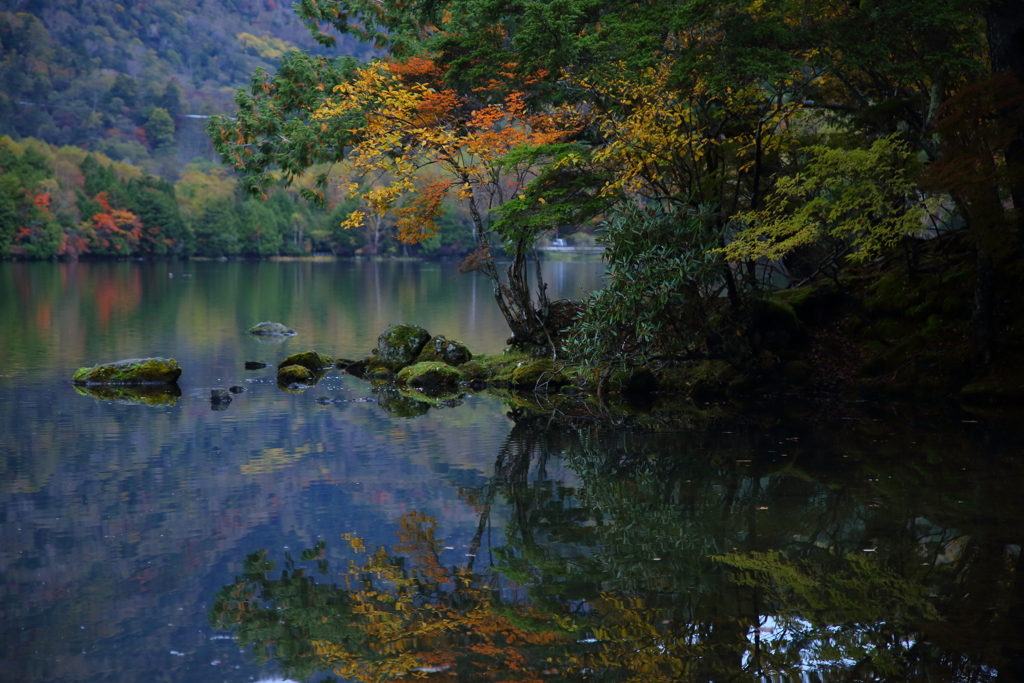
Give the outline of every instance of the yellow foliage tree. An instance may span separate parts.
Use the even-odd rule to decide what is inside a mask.
[[[875,140],[869,148],[848,150],[814,145],[804,150],[810,159],[804,171],[780,179],[766,206],[761,211],[740,213],[733,219],[746,227],[722,252],[730,259],[758,259],[779,260],[800,247],[823,244],[831,248],[824,263],[837,264],[844,258],[857,262],[873,259],[908,235],[920,233],[928,227],[927,217],[938,211],[938,199],[921,196],[907,171],[910,153],[907,145],[890,136]]]

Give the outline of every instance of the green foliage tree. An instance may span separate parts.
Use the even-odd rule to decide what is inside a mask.
[[[574,324],[567,341],[567,354],[591,364],[614,363],[644,363],[653,361],[727,356],[732,361],[737,354],[729,354],[728,344],[736,345],[735,322],[719,304],[725,284],[721,276],[724,260],[715,251],[718,241],[714,212],[679,207],[676,211],[632,206],[621,209],[605,222],[598,241],[606,247],[607,272],[605,285],[584,302],[584,312]]]
[[[174,134],[175,130],[174,121],[166,109],[159,107],[155,107],[145,123],[145,129],[148,139],[156,150],[161,151],[171,148],[174,144]]]
[[[192,225],[195,239],[195,253],[200,256],[213,257],[238,255],[243,247],[239,239],[240,227],[237,208],[231,199],[219,199],[207,204],[203,213]]]

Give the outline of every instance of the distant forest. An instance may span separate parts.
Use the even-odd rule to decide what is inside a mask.
[[[320,49],[287,1],[263,0],[153,0],[120,4],[109,0],[13,0],[0,18],[0,132],[19,138],[31,137],[59,146],[83,146],[119,160],[125,159],[170,177],[178,168],[165,157],[178,157],[181,166],[193,160],[177,153],[198,151],[194,142],[172,134],[188,127],[185,116],[232,112],[234,91],[248,82],[255,68],[272,69],[283,52],[298,48],[317,53]],[[343,51],[364,59],[372,57],[372,49],[350,38],[342,38]],[[192,128],[202,131],[202,122]]]
[[[120,4],[107,0],[12,0],[0,14],[0,258],[35,259],[124,256],[264,256],[315,253],[380,253],[428,255],[464,252],[472,241],[464,220],[451,211],[434,243],[409,248],[390,238],[392,225],[380,224],[361,232],[341,230],[340,223],[354,208],[332,196],[326,209],[313,208],[291,191],[279,190],[265,204],[240,193],[233,173],[218,162],[205,130],[207,115],[232,113],[236,89],[247,85],[255,69],[272,70],[281,54],[293,49],[323,53],[286,0],[157,0]],[[348,36],[339,36],[340,51],[366,61],[375,55],[373,48]]]

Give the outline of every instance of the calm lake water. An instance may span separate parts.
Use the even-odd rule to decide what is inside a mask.
[[[723,681],[728,680],[1024,680],[1024,573],[1019,566],[1024,535],[1024,412],[1014,408],[841,403],[823,414],[804,404],[776,405],[736,414],[720,406],[695,406],[684,430],[642,433],[524,414],[512,400],[480,393],[432,406],[336,372],[305,393],[278,390],[272,369],[245,371],[245,360],[277,361],[309,347],[335,356],[365,356],[387,323],[412,322],[483,352],[498,352],[508,336],[487,285],[442,262],[126,263],[0,265],[0,681],[251,681],[283,676],[321,680],[330,675],[380,681],[426,675],[431,680]],[[150,355],[174,356],[184,368],[178,395],[151,406],[78,394],[68,380],[80,365]],[[577,296],[600,286],[601,263],[545,263],[552,297]],[[259,341],[243,331],[262,319],[284,322],[300,333],[282,344]],[[225,410],[212,409],[210,390],[245,386]]]

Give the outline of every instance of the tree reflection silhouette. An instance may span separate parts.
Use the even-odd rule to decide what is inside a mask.
[[[1021,663],[1019,537],[978,513],[981,508],[1005,520],[1022,506],[998,477],[976,477],[956,488],[928,487],[929,479],[946,477],[970,451],[951,444],[925,468],[911,455],[897,463],[871,457],[870,433],[843,446],[858,458],[805,458],[802,464],[762,454],[767,436],[756,427],[727,438],[707,432],[664,435],[555,428],[519,420],[498,452],[493,475],[484,485],[459,492],[481,514],[466,565],[444,567],[434,520],[413,511],[400,519],[399,543],[372,553],[350,538],[355,560],[332,584],[317,583],[288,559],[280,579],[269,576],[275,565],[261,552],[249,556],[244,576],[220,592],[210,618],[218,628],[237,628],[240,644],[254,644],[258,659],[274,653],[290,676],[306,677],[322,669],[349,680],[387,681],[413,675],[438,680],[722,681],[727,680],[1009,680]],[[493,507],[499,501],[512,506],[501,547],[490,548],[489,562],[477,561]],[[581,477],[576,489],[547,476],[554,459],[562,459]],[[322,545],[304,554],[327,575]],[[950,505],[950,490],[978,504]]]

